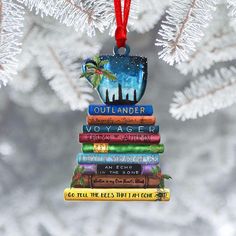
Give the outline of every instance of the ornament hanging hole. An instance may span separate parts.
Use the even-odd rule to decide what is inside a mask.
[[[128,56],[130,52],[130,47],[127,45],[124,46],[126,47],[122,47],[118,48],[116,45],[113,50],[115,55],[121,55]],[[121,48],[124,52],[123,53],[119,53],[119,51]]]

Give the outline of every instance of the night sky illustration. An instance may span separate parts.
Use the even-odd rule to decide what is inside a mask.
[[[126,95],[129,94],[129,100],[134,100],[134,90],[136,90],[137,100],[140,100],[144,92],[146,86],[147,74],[147,63],[146,58],[134,56],[115,55],[113,56],[101,56],[101,60],[108,60],[109,62],[104,67],[105,69],[110,71],[117,76],[117,80],[112,81],[104,77],[103,78],[100,85],[99,84],[98,90],[103,100],[107,99],[106,98],[106,90],[108,89],[109,94],[109,98],[111,101],[113,96],[115,93],[115,98],[118,99],[118,84],[120,84],[122,88],[122,98],[125,99]]]

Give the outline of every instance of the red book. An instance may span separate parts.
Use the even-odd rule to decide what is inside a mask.
[[[154,144],[159,144],[160,140],[160,136],[159,134],[147,133],[82,133],[80,134],[79,135],[79,142],[82,143],[115,143],[124,144],[128,143],[147,144],[151,143]]]

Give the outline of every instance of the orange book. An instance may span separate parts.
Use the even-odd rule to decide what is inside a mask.
[[[87,118],[87,124],[90,125],[154,125],[156,121],[156,118],[153,116],[113,116],[95,115],[88,115]]]

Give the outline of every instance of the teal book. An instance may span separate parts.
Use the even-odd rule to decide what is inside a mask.
[[[152,115],[153,113],[153,109],[152,105],[89,105],[89,107],[88,111],[89,115],[103,115],[128,116],[145,116]]]
[[[159,125],[83,125],[82,129],[83,133],[159,133]]]
[[[115,163],[124,164],[159,164],[159,154],[117,154],[105,153],[101,154],[97,153],[79,153],[77,156],[77,160],[78,164],[87,164],[91,163],[96,164],[106,164],[110,163],[117,164]]]

